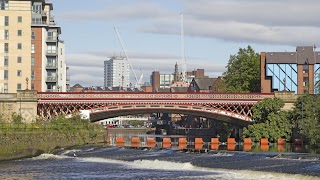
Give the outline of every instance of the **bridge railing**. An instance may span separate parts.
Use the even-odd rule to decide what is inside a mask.
[[[64,101],[72,100],[94,100],[92,99],[99,100],[141,100],[154,99],[163,100],[194,100],[205,99],[210,100],[214,99],[219,100],[250,100],[252,101],[261,100],[265,98],[273,98],[275,94],[249,93],[149,93],[115,92],[85,92],[60,93],[38,92],[37,96],[40,101],[47,100],[66,100]]]

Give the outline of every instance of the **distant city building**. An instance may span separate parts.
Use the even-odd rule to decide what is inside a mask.
[[[318,94],[318,89],[319,85],[320,65],[320,52],[314,51],[315,47],[313,46],[298,46],[295,52],[261,52],[261,93],[269,93],[275,91],[293,91],[297,94]]]
[[[0,66],[0,92],[5,93],[14,93],[18,90],[30,89],[40,91],[67,91],[69,80],[67,77],[67,68],[65,60],[64,42],[59,37],[61,33],[61,27],[56,24],[52,15],[53,4],[44,0],[2,0],[0,4],[0,19],[2,19],[0,29],[2,36],[0,36],[0,44],[3,48],[0,49],[0,56],[3,63]]]
[[[222,81],[221,77],[217,77],[219,78],[195,78],[192,80],[188,89],[189,92],[220,92],[219,85]]]
[[[104,86],[107,87],[129,87],[133,86],[130,84],[130,67],[128,62],[126,58],[120,57],[111,57],[111,59],[109,60],[104,61]]]
[[[152,87],[153,91],[155,92],[159,91],[164,92],[169,92],[173,90],[172,88],[170,91],[170,88],[175,87],[189,87],[189,85],[193,78],[207,78],[209,77],[204,75],[204,69],[198,69],[190,72],[186,72],[186,80],[184,83],[182,80],[182,75],[178,70],[178,66],[176,62],[175,66],[174,71],[172,74],[162,74],[161,75],[159,71],[153,71],[150,80]],[[185,89],[187,90],[188,88],[181,88],[177,91],[182,91],[180,90]],[[167,90],[161,90],[163,89],[169,89]]]

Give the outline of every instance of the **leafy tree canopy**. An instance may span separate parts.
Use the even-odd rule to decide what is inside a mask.
[[[293,124],[295,124],[295,128],[297,128],[299,134],[311,145],[320,147],[320,105],[319,107],[320,101],[320,96],[316,95],[304,95],[306,96],[299,97],[296,102],[294,110],[292,112],[293,120]]]
[[[260,55],[253,50],[250,45],[246,48],[240,48],[236,55],[231,55],[228,63],[226,67],[228,69],[223,74],[224,78],[223,76],[224,91],[229,92],[260,92]]]
[[[256,124],[250,125],[246,129],[245,127],[243,133],[244,137],[251,137],[254,141],[258,141],[262,138],[267,138],[272,141],[275,141],[280,138],[284,138],[288,140],[291,138],[292,128],[290,120],[290,114],[285,111],[281,111],[281,109],[284,105],[284,103],[281,99],[277,98],[269,99],[271,98],[267,98],[257,103],[253,109],[253,119]]]

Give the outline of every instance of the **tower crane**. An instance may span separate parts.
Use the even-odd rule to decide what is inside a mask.
[[[141,76],[139,80],[138,79],[136,75],[130,60],[123,44],[120,36],[116,27],[114,27],[114,29],[117,35],[119,41],[121,45],[123,51],[125,55],[131,70],[134,76],[136,82],[135,87],[136,89],[137,87],[140,91],[142,83],[142,81],[141,83],[143,77],[143,73],[141,73]]]

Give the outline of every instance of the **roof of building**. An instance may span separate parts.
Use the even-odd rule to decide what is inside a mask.
[[[79,84],[74,84],[76,85],[72,86],[72,88],[84,88]]]
[[[141,86],[152,86],[150,82],[143,82],[145,83]]]
[[[210,88],[213,84],[218,78],[194,78],[193,80],[201,90],[209,90]]]
[[[297,46],[296,51],[297,52],[267,52],[266,55],[266,63],[269,64],[313,64],[320,63],[320,52],[318,52],[314,51],[314,46]]]

